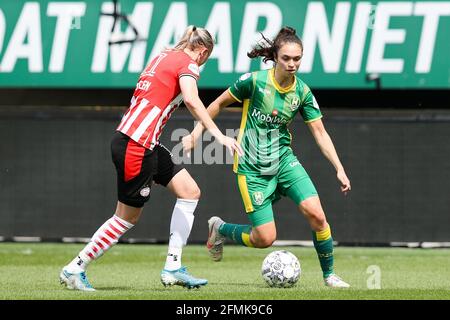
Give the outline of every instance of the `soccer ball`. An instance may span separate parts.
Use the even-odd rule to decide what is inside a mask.
[[[301,272],[301,268],[300,263],[296,256],[290,252],[285,250],[281,250],[277,251],[274,251],[267,255],[262,264],[262,268],[261,270],[262,276],[266,283],[271,287],[278,287],[283,288],[292,287],[298,280],[300,276]]]

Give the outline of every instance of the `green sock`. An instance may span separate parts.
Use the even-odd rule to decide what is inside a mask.
[[[326,229],[318,232],[313,232],[313,241],[320,263],[324,278],[327,277],[334,272],[333,267],[334,263],[333,252],[333,240],[331,236],[331,231],[328,225]]]
[[[244,246],[250,247],[254,247],[253,246],[250,241],[251,225],[242,225],[227,223],[225,223],[221,225],[219,229],[219,233],[226,237],[226,238]]]

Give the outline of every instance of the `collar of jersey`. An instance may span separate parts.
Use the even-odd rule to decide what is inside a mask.
[[[277,90],[279,92],[283,94],[284,93],[286,93],[292,90],[296,85],[296,77],[294,77],[294,82],[288,87],[284,87],[286,88],[281,87],[276,80],[274,75],[275,69],[273,68],[269,70],[269,76],[273,84]]]

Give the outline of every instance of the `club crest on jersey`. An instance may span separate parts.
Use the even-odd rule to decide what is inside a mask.
[[[140,190],[140,195],[145,198],[146,197],[148,197],[150,193],[150,187],[148,186],[145,187]]]
[[[254,192],[252,196],[253,196],[253,200],[256,205],[260,205],[262,204],[264,200],[264,196],[262,192],[258,191],[256,192]]]
[[[291,103],[289,107],[290,107],[291,111],[295,111],[299,106],[300,102],[300,100],[298,96],[294,96],[291,101]]]

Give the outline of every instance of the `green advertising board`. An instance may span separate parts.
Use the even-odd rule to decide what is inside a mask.
[[[222,88],[228,86],[243,73],[269,67],[258,60],[250,60],[246,54],[261,37],[261,32],[268,37],[273,37],[283,25],[288,25],[296,29],[304,44],[304,54],[299,73],[310,86],[317,88],[374,88],[374,83],[367,80],[368,76],[380,76],[382,88],[450,88],[450,1],[303,1],[295,0],[253,1],[238,0],[226,1],[169,1],[165,0],[147,1],[119,0],[120,13],[125,14],[138,33],[137,42],[121,42],[135,38],[133,28],[121,19],[113,32],[114,18],[107,13],[113,13],[113,2],[98,0],[81,1],[19,0],[0,0],[0,87],[79,88],[129,88],[134,86],[140,72],[149,60],[163,48],[173,46],[188,25],[193,24],[206,27],[216,39],[215,51],[201,73],[200,88]]]

